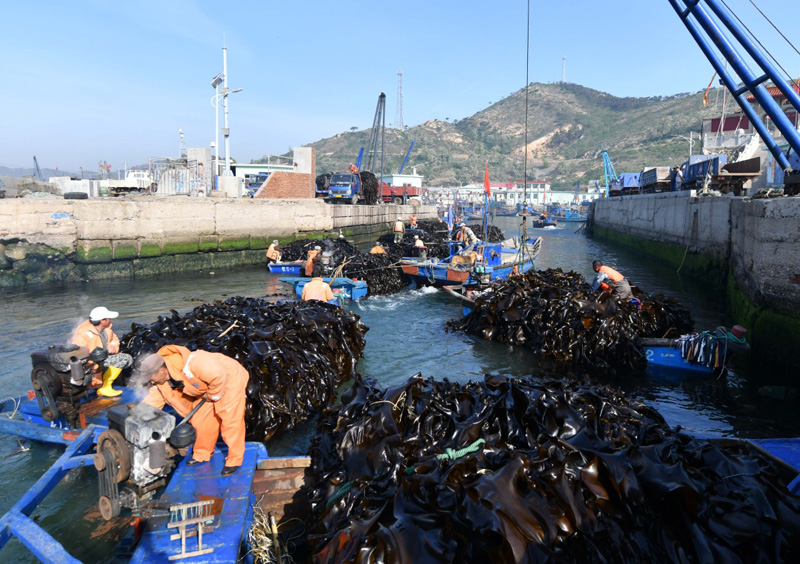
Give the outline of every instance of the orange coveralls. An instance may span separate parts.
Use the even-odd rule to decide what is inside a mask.
[[[382,246],[375,245],[369,252],[369,254],[386,254],[386,253]]]
[[[308,256],[305,268],[305,274],[308,276],[312,276],[314,259],[322,252],[313,249],[308,251]]]
[[[312,278],[311,281],[304,285],[301,295],[301,299],[305,301],[313,300],[328,301],[334,298],[330,285],[325,282],[320,277]]]
[[[77,328],[72,338],[72,343],[81,346],[87,347],[90,352],[99,347],[103,346],[98,327],[94,326],[88,319]],[[119,351],[120,342],[118,337],[110,328],[105,330],[107,341],[107,347],[109,354],[117,354]]]
[[[273,242],[269,247],[266,253],[266,257],[276,262],[280,261],[281,255],[280,250],[275,248],[276,246]]]
[[[222,354],[203,351],[190,351],[183,346],[168,345],[159,349],[158,354],[164,358],[171,378],[184,384],[183,390],[173,389],[168,381],[164,384],[152,386],[144,402],[160,409],[169,404],[182,416],[187,415],[201,397],[206,396],[208,400],[189,421],[198,433],[193,450],[193,458],[200,461],[210,460],[220,433],[229,450],[225,462],[226,466],[241,466],[245,449],[245,424],[246,390],[249,379],[248,371],[235,360]]]

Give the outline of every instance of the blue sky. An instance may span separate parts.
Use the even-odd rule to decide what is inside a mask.
[[[215,136],[212,79],[222,68],[222,46],[228,47],[229,87],[244,89],[230,97],[231,152],[234,159],[245,162],[356,128],[370,128],[379,92],[387,93],[387,123],[395,122],[398,69],[404,71],[404,123],[412,127],[430,119],[463,119],[525,86],[526,1],[518,0],[473,1],[429,0],[389,2],[349,1],[213,2],[181,0],[108,2],[79,0],[63,1],[6,2],[0,39],[5,74],[0,94],[0,166],[30,167],[35,154],[41,167],[95,170],[102,159],[114,168],[146,162],[149,157],[178,156],[180,128],[189,146],[209,146]],[[704,89],[714,72],[666,0],[531,0],[530,82],[553,82],[561,79],[562,56],[567,56],[567,80],[619,96],[667,95]],[[800,73],[800,57],[773,33],[747,0],[726,1],[767,45],[791,74]],[[789,25],[790,1],[758,0],[759,5],[795,43],[800,37]]]

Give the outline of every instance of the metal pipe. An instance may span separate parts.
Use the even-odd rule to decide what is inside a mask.
[[[722,81],[735,98],[776,160],[784,170],[792,170],[788,160],[751,105],[742,93],[737,91],[737,84],[723,63],[713,50],[708,41],[698,28],[699,19],[697,13],[704,13],[707,26],[702,27],[711,36],[716,29],[717,40],[727,46],[731,56],[740,58],[702,9],[693,2],[684,10],[679,5],[678,0],[668,0],[671,4],[705,55],[720,77]],[[688,18],[690,14],[694,15],[698,22]],[[762,85],[756,87],[765,91]],[[718,43],[721,51],[726,52]],[[770,96],[769,101],[775,104]]]
[[[224,116],[224,128],[225,150],[225,165],[224,176],[230,176],[230,156],[229,133],[228,110],[228,84],[227,61],[227,48],[223,46],[223,70],[224,86],[223,90]]]

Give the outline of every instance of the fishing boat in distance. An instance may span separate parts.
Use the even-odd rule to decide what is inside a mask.
[[[466,285],[485,284],[505,278],[514,272],[523,273],[533,268],[534,262],[541,249],[541,238],[530,238],[517,246],[500,243],[481,243],[470,256],[466,257],[459,254],[457,242],[448,242],[450,255],[444,259],[430,258],[403,258],[400,262],[401,270],[420,286]]]

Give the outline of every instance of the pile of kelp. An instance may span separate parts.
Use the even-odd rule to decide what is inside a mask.
[[[247,390],[246,426],[248,440],[265,441],[284,428],[290,428],[329,405],[335,399],[337,386],[355,375],[357,361],[361,357],[365,344],[364,335],[368,329],[355,314],[323,302],[289,302],[269,303],[263,299],[238,297],[199,306],[182,316],[172,309],[170,316],[160,316],[156,322],[149,325],[132,324],[131,331],[121,338],[122,351],[137,356],[144,353],[153,353],[166,344],[182,345],[190,349],[222,353],[239,361],[249,372],[250,378]]]
[[[487,376],[484,381],[464,384],[421,379],[419,375],[388,391],[357,380],[344,397],[341,410],[326,410],[311,448],[311,513],[306,527],[315,562],[800,562],[800,499],[786,490],[787,480],[773,460],[739,442],[720,443],[695,439],[668,426],[656,410],[625,398],[621,392],[584,383]]]
[[[361,191],[364,203],[367,205],[375,205],[378,200],[378,190],[379,184],[376,176],[371,172],[365,171],[359,173],[361,184]]]
[[[359,253],[358,249],[350,243],[345,238],[327,238],[320,240],[316,239],[300,240],[296,240],[280,247],[282,254],[281,262],[289,262],[299,260],[306,260],[308,255],[308,250],[312,250],[319,245],[323,253],[327,253],[334,265],[339,265],[347,258]]]
[[[427,257],[443,259],[451,255],[450,248],[447,242],[451,239],[445,222],[427,220],[418,222],[416,229],[405,229],[401,243],[394,243],[394,234],[390,233],[380,237],[379,240],[390,255],[395,260],[405,257],[416,257],[416,251],[414,247],[415,235],[422,239],[427,248]],[[505,239],[502,230],[494,226],[490,226],[487,239],[490,242],[501,242]],[[482,225],[476,224],[471,226],[477,237],[482,238]]]
[[[634,294],[639,302],[617,301],[608,293],[597,295],[589,291],[589,286],[583,276],[572,271],[565,273],[559,268],[539,271],[530,271],[519,277],[511,277],[494,285],[491,290],[476,298],[472,312],[464,318],[447,324],[452,328],[479,335],[486,339],[531,349],[541,358],[554,362],[558,365],[576,370],[583,369],[594,375],[613,373],[620,369],[640,369],[647,363],[644,353],[638,342],[638,338],[678,336],[692,331],[693,323],[688,310],[672,299],[665,299],[662,295],[651,297],[636,289]]]

